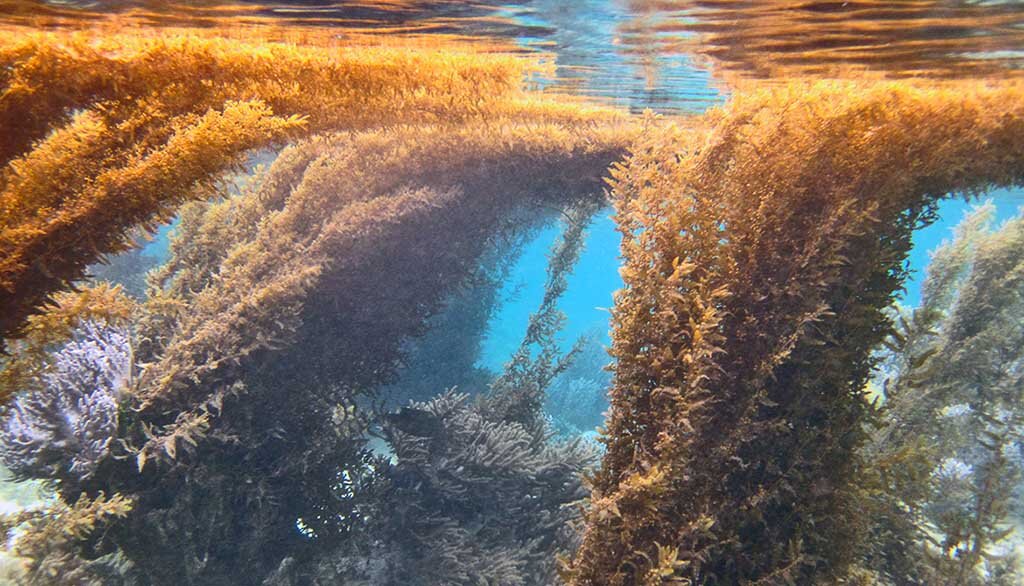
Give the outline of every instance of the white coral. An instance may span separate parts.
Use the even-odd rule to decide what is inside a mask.
[[[118,401],[131,373],[131,352],[127,330],[88,322],[81,327],[73,339],[57,352],[52,365],[42,377],[42,390],[19,396],[13,403],[0,427],[0,459],[17,476],[22,478],[81,479],[89,477],[109,451],[110,444],[116,432]]]

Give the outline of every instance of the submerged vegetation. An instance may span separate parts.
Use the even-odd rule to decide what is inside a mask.
[[[18,333],[26,317],[43,305],[47,297],[83,276],[85,267],[106,254],[125,250],[131,246],[130,229],[141,225],[149,229],[170,218],[182,202],[211,197],[223,172],[238,168],[246,151],[278,144],[298,134],[421,122],[478,120],[522,113],[543,118],[577,120],[591,112],[533,99],[521,93],[520,84],[531,62],[510,57],[411,49],[298,47],[271,43],[249,43],[194,36],[164,38],[124,33],[97,38],[75,33],[33,33],[21,31],[0,43],[3,91],[0,97],[0,124],[6,131],[0,154],[0,301],[6,309],[0,319],[0,333],[6,338]]]
[[[573,584],[657,583],[667,574],[700,583],[815,583],[844,577],[863,545],[867,518],[862,517],[860,477],[865,462],[859,457],[873,413],[863,391],[874,366],[872,351],[891,329],[886,310],[905,277],[904,262],[913,228],[931,219],[937,200],[950,192],[974,193],[993,185],[1019,185],[1024,177],[1024,105],[1018,85],[995,89],[959,86],[926,90],[903,84],[822,83],[775,88],[735,98],[725,110],[708,114],[708,131],[690,134],[669,127],[647,131],[624,163],[613,170],[613,197],[623,238],[625,288],[615,300],[612,352],[617,361],[606,433],[607,452],[592,482],[593,495],[584,542],[568,573]]]
[[[0,396],[9,399],[0,431],[0,457],[17,476],[46,480],[58,496],[53,505],[7,518],[12,553],[25,560],[24,583],[139,584],[360,584],[652,584],[921,583],[975,584],[1013,571],[988,560],[1005,533],[1020,425],[1020,220],[990,234],[976,215],[932,262],[923,305],[909,313],[890,309],[904,280],[912,230],[933,221],[939,199],[1024,183],[1024,88],[1015,83],[798,82],[734,96],[726,106],[695,119],[643,118],[521,88],[534,65],[519,57],[418,49],[304,47],[219,39],[210,34],[159,39],[128,31],[106,37],[23,31],[0,44],[0,126],[9,131],[0,148],[0,326],[8,353],[0,357]],[[605,379],[572,374],[572,360],[603,361],[583,344],[563,356],[553,338],[563,321],[556,305],[582,244],[584,227],[610,196],[622,236],[624,287],[613,308],[613,373],[601,464],[588,444],[555,436],[589,419],[546,420],[542,409],[602,411]],[[530,229],[560,218],[567,228],[551,255],[544,298],[505,372],[491,379],[472,364],[500,275]],[[178,218],[168,261],[149,273],[145,297],[135,301],[110,284],[80,285],[87,268],[173,216]],[[417,376],[432,360],[417,344],[445,324],[456,355],[444,377]],[[466,291],[489,290],[470,304]]]
[[[1021,272],[1024,249],[1024,219],[1019,216],[996,230],[991,227],[994,207],[989,203],[973,211],[959,226],[955,239],[935,251],[924,284],[924,299],[919,307],[895,309],[896,327],[885,344],[879,387],[881,406],[865,450],[870,480],[863,483],[876,489],[871,498],[875,537],[866,553],[867,561],[900,584],[921,581],[933,584],[1012,584],[1022,577],[1014,571],[1015,556],[1006,554],[1004,540],[1012,534],[1016,515],[1010,512],[1021,472],[1020,449],[1024,425],[1021,376],[1024,342],[1021,319]],[[909,505],[913,516],[899,514]],[[918,548],[907,548],[905,543],[918,543]]]

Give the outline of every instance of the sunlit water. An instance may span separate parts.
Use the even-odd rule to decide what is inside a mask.
[[[158,27],[238,22],[240,27],[277,23],[328,31],[340,44],[373,42],[374,36],[473,44],[485,50],[535,54],[554,66],[553,74],[529,80],[533,88],[577,94],[636,112],[650,109],[666,115],[696,114],[725,102],[732,84],[766,84],[792,76],[860,75],[867,77],[922,77],[1019,76],[1024,62],[1024,6],[1017,2],[760,2],[644,0],[544,0],[517,2],[393,2],[282,2],[194,3],[184,7],[144,2],[71,1],[46,3],[0,2],[12,22],[33,22],[42,27],[79,26],[116,14]],[[565,350],[582,335],[594,335],[607,346],[612,293],[623,284],[618,275],[618,235],[608,209],[594,218],[585,250],[560,305],[568,318],[560,339]],[[542,298],[548,250],[562,228],[556,223],[541,229],[523,250],[501,292],[502,306],[490,322],[479,365],[498,373],[522,339],[528,318]],[[970,205],[951,198],[940,206],[940,221],[917,232],[908,264],[912,271],[902,302],[912,306],[920,300],[919,280],[932,250],[948,237]],[[992,192],[999,222],[1016,215],[1024,201],[1020,191]],[[146,249],[160,258],[167,255],[166,230]]]

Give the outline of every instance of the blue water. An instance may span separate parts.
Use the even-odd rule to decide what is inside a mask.
[[[906,290],[900,302],[909,306],[919,305],[921,295],[920,286],[932,252],[944,242],[952,239],[955,228],[965,216],[978,202],[967,202],[960,198],[950,198],[941,202],[939,209],[940,218],[934,224],[916,231],[913,237],[913,248],[908,260],[912,275],[905,284]],[[996,209],[995,224],[998,225],[1019,214],[1024,203],[1024,189],[995,189],[983,196],[981,200],[991,200]]]
[[[624,286],[619,274],[619,235],[609,212],[603,212],[594,221],[588,231],[586,246],[570,279],[568,288],[559,305],[567,319],[559,340],[562,349],[568,351],[580,336],[598,334],[603,345],[610,345],[609,323],[614,291]],[[526,247],[511,272],[501,294],[504,303],[490,322],[479,365],[498,373],[518,346],[525,332],[529,316],[537,309],[543,296],[548,253],[564,227],[559,224],[544,229]],[[907,260],[911,272],[900,300],[906,306],[917,306],[920,302],[920,287],[932,252],[944,242],[952,238],[955,227],[978,202],[969,202],[955,197],[944,200],[939,206],[939,219],[931,225],[915,232],[913,239],[914,246]],[[990,199],[996,207],[995,224],[999,224],[1017,215],[1024,204],[1024,189],[997,189],[983,195],[982,200]]]
[[[569,350],[579,337],[597,332],[603,345],[610,344],[609,329],[610,308],[613,304],[613,292],[623,286],[619,273],[619,235],[609,212],[603,212],[591,223],[585,247],[575,268],[568,280],[568,287],[558,306],[568,318],[558,340],[563,350]],[[501,292],[504,303],[490,322],[479,365],[498,372],[517,348],[525,333],[529,317],[539,306],[543,297],[548,255],[552,245],[562,232],[563,226],[558,224],[541,231],[526,247],[511,272]]]

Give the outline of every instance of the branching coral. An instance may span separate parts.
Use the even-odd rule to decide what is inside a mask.
[[[890,329],[883,311],[900,285],[912,228],[929,218],[934,201],[951,191],[974,192],[990,185],[1020,184],[1024,178],[1024,102],[1020,86],[978,87],[972,83],[924,90],[907,84],[818,83],[783,86],[736,97],[729,107],[706,115],[709,131],[689,136],[653,125],[625,164],[614,170],[614,193],[623,240],[625,290],[615,299],[613,353],[617,362],[602,470],[594,477],[592,507],[583,544],[568,572],[572,584],[658,583],[661,547],[676,552],[674,577],[704,584],[814,582],[844,575],[865,531],[855,485],[868,405],[862,393],[873,363],[870,353]]]
[[[16,398],[6,413],[0,432],[0,458],[8,469],[21,478],[40,478],[77,482],[92,475],[100,461],[107,456],[117,428],[118,405],[130,380],[133,365],[131,349],[126,330],[100,326],[88,321],[76,333],[74,337],[55,354],[52,365],[42,376],[41,388]]]
[[[42,388],[43,376],[52,362],[51,352],[71,339],[75,331],[85,323],[90,321],[114,327],[126,327],[135,312],[136,304],[122,292],[121,288],[104,283],[99,283],[73,292],[63,292],[54,296],[53,303],[42,312],[29,318],[21,338],[9,344],[6,355],[0,356],[0,400],[4,400],[18,392],[25,393]]]
[[[448,392],[426,403],[411,405],[386,419],[384,431],[394,451],[394,463],[382,470],[388,486],[387,492],[368,513],[373,517],[365,534],[357,537],[381,563],[372,573],[348,574],[347,580],[359,579],[374,584],[466,585],[483,583],[509,585],[548,584],[554,580],[554,554],[572,546],[570,522],[580,514],[572,504],[585,496],[579,476],[594,454],[576,443],[552,444],[517,423],[494,418],[489,397],[473,405],[467,395]],[[350,543],[344,552],[355,548],[355,553],[327,557],[320,571],[356,567],[349,558],[366,556],[361,547]]]

